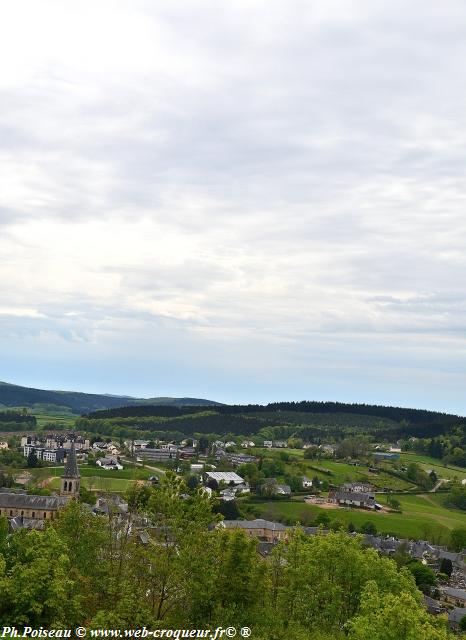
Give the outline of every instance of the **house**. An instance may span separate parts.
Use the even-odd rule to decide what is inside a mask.
[[[24,457],[28,457],[32,452],[35,452],[37,459],[47,462],[62,463],[65,457],[65,448],[55,449],[48,449],[31,444],[26,444],[23,448],[23,453]]]
[[[0,450],[5,450],[9,448],[8,443],[5,441],[0,441]]]
[[[244,448],[254,447],[255,446],[254,442],[250,441],[244,441],[241,443],[241,447]]]
[[[442,612],[443,608],[440,602],[432,598],[425,595],[423,597],[423,603],[427,609],[430,614],[436,615],[440,614]]]
[[[262,541],[269,542],[276,542],[287,538],[289,527],[277,522],[273,522],[262,519],[257,519],[252,521],[244,520],[223,520],[218,524],[218,528],[223,528],[229,530],[242,529],[248,536],[257,538]]]
[[[99,514],[108,515],[112,513],[118,514],[123,516],[128,513],[128,503],[121,498],[118,494],[114,494],[104,497],[102,496],[98,498],[96,503],[93,509],[94,513]]]
[[[273,446],[273,441],[271,440],[265,440],[263,443],[263,447],[266,448],[272,448]]]
[[[176,444],[172,443],[164,443],[160,445],[160,447],[162,450],[166,450],[170,451],[175,452],[177,451],[179,447]]]
[[[227,502],[235,500],[236,496],[236,492],[233,488],[229,488],[220,491],[220,499],[225,502]]]
[[[320,449],[326,453],[326,454],[331,455],[333,456],[335,452],[336,447],[332,445],[326,444],[323,444],[319,445],[319,449]]]
[[[341,490],[345,492],[368,493],[374,492],[374,488],[371,484],[363,482],[354,482],[352,483],[346,483],[341,486]]]
[[[462,607],[457,607],[450,611],[448,615],[448,619],[450,627],[454,630],[460,630],[460,624],[462,620],[466,615],[466,608]]]
[[[273,446],[276,448],[286,448],[287,446],[287,442],[282,440],[278,440],[273,442]]]
[[[223,482],[225,485],[229,485],[233,486],[238,485],[244,485],[244,479],[240,476],[234,472],[228,472],[206,471],[205,474],[205,480],[207,483],[209,479],[214,480],[219,484]]]
[[[129,442],[129,445],[133,444],[135,450],[136,449],[140,449],[147,448],[149,444],[150,441],[148,440],[136,439],[133,443]]]
[[[203,468],[204,468],[204,464],[196,463],[194,463],[190,465],[190,471],[193,473],[198,473],[202,472]]]
[[[375,500],[375,495],[371,493],[363,493],[353,492],[340,491],[329,494],[329,502],[333,502],[342,506],[347,506],[375,510],[377,507]]]
[[[178,451],[180,459],[185,459],[192,458],[196,456],[196,451],[194,447],[190,446],[186,446],[182,448],[181,447]]]
[[[93,443],[92,447],[94,450],[101,451],[106,450],[108,445],[107,444],[106,442],[101,441],[97,441]]]
[[[283,484],[277,484],[276,487],[276,492],[275,490],[276,495],[287,496],[287,497],[291,496],[291,488],[289,485]]]
[[[122,470],[124,465],[121,465],[116,457],[105,457],[97,460],[95,463],[103,469],[108,470]]]
[[[243,454],[235,454],[231,453],[226,455],[227,459],[234,465],[237,466],[248,463],[258,463],[258,458],[254,456]]]
[[[448,603],[452,604],[457,607],[461,608],[466,607],[466,590],[448,587],[443,588],[443,599]]]
[[[398,453],[382,452],[378,452],[374,453],[374,458],[377,460],[388,460],[388,461],[401,459],[400,458],[400,454]]]
[[[177,457],[177,452],[169,449],[165,449],[159,448],[160,449],[146,447],[138,451],[138,459],[163,462],[171,459],[175,460]]]
[[[303,475],[302,480],[302,487],[303,489],[312,488],[313,484],[313,481],[307,477]]]

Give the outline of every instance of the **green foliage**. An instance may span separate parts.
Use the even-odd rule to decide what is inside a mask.
[[[446,500],[447,504],[459,509],[466,511],[466,489],[462,486],[455,486],[452,490],[448,495]]]
[[[466,548],[466,527],[459,527],[451,530],[450,535],[450,548],[457,552],[461,552],[462,550]]]
[[[37,456],[37,455],[34,449],[32,449],[28,455],[27,458],[27,467],[30,468],[34,468],[39,466],[39,462]]]
[[[370,521],[367,521],[362,525],[360,529],[361,533],[363,533],[369,535],[376,535],[377,533],[377,529],[374,523]]]
[[[424,593],[429,594],[432,587],[436,586],[437,582],[436,575],[434,571],[430,568],[418,561],[414,561],[408,562],[407,567],[414,577],[417,585]]]
[[[364,588],[361,599],[361,609],[357,616],[347,624],[349,640],[446,640],[451,637],[446,628],[444,618],[429,615],[420,602],[418,596],[411,591],[398,593],[383,593],[379,586],[373,581],[369,581]]]
[[[126,518],[111,509],[108,517],[95,516],[80,502],[71,502],[43,532],[20,530],[7,539],[0,520],[0,622],[6,625],[57,627],[85,626],[91,628],[215,628],[219,626],[249,626],[258,640],[342,640],[347,632],[352,640],[421,639],[445,640],[449,634],[420,606],[420,595],[411,572],[362,545],[361,536],[349,536],[343,531],[307,536],[299,529],[290,533],[289,540],[278,544],[267,562],[257,552],[257,541],[240,530],[229,531],[211,527],[220,517],[212,512],[213,501],[200,489],[188,493],[184,480],[168,470],[157,487],[133,486],[127,496],[131,508]],[[138,532],[142,516],[147,516],[152,524],[141,539]],[[368,635],[372,624],[374,635]]]
[[[451,560],[447,558],[443,558],[441,561],[439,570],[440,572],[448,577],[450,577],[452,573],[453,569],[453,565]]]

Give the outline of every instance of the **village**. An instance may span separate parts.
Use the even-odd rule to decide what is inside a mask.
[[[269,558],[276,545],[282,541],[287,541],[290,534],[298,525],[307,536],[326,535],[332,530],[321,520],[320,526],[309,526],[302,523],[286,524],[264,518],[243,518],[237,513],[233,519],[228,517],[231,509],[256,494],[282,503],[297,494],[305,504],[315,505],[322,509],[358,513],[391,512],[392,508],[380,502],[380,495],[390,493],[388,488],[382,488],[361,480],[329,486],[326,492],[321,491],[322,483],[317,474],[312,478],[306,475],[295,477],[293,487],[276,477],[252,478],[252,470],[274,451],[281,458],[288,446],[286,441],[264,441],[259,448],[251,441],[213,441],[202,451],[206,444],[190,437],[179,443],[147,440],[107,441],[71,434],[23,435],[18,443],[18,449],[31,465],[29,472],[42,463],[42,470],[62,465],[58,491],[35,491],[31,485],[0,488],[0,516],[7,517],[11,532],[26,529],[43,530],[47,522],[58,517],[60,511],[72,501],[79,499],[86,476],[81,476],[80,468],[84,470],[91,460],[98,473],[114,475],[129,469],[145,470],[145,480],[135,481],[140,485],[157,486],[167,469],[185,479],[188,490],[201,491],[214,501],[225,505],[218,512],[226,514],[215,527],[227,530],[242,530],[249,537],[257,540],[257,552],[265,559]],[[424,590],[424,603],[432,614],[447,613],[451,628],[455,630],[466,613],[466,550],[451,551],[444,544],[377,533],[369,528],[363,533],[348,529],[350,535],[362,535],[363,544],[374,549],[382,555],[396,558],[402,553],[433,571],[438,578],[435,587]],[[128,518],[131,510],[124,493],[116,491],[92,491],[86,506],[94,515],[112,515],[123,521]],[[141,545],[149,544],[155,530],[150,522],[143,518],[132,519],[131,529]],[[387,456],[399,459],[400,451],[377,452],[379,460]],[[324,445],[325,456],[333,454],[331,445]],[[374,468],[375,475],[380,474],[381,468]]]

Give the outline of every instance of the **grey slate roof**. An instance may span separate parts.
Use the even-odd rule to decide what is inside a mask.
[[[437,614],[441,612],[442,608],[442,606],[440,602],[428,596],[424,595],[423,596],[423,602],[429,612],[433,614]]]
[[[34,519],[30,518],[26,518],[22,516],[18,516],[10,519],[10,527],[12,531],[16,531],[20,529],[33,529],[40,530],[44,529],[45,525],[44,520]]]
[[[461,622],[462,618],[466,616],[466,608],[455,608],[449,613],[448,618],[450,623],[453,623],[458,624]]]
[[[68,502],[70,498],[68,497],[52,496],[43,496],[22,494],[13,492],[11,493],[0,493],[0,508],[9,509],[20,509],[55,510],[65,506]]]
[[[466,590],[462,589],[458,589],[449,587],[445,587],[443,591],[447,596],[455,598],[465,600],[466,602]]]
[[[335,493],[335,499],[341,501],[345,500],[353,502],[360,502],[366,504],[374,504],[374,494],[370,493],[354,492],[339,491]]]
[[[79,478],[80,476],[77,463],[75,447],[74,440],[72,440],[70,449],[67,455],[66,464],[65,462],[64,472],[62,477],[67,478]]]
[[[237,528],[258,529],[267,529],[275,531],[284,531],[289,528],[281,523],[269,521],[262,519],[251,520],[253,521],[243,520],[223,520],[222,525],[229,529]]]

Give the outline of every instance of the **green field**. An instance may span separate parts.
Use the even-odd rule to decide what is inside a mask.
[[[151,475],[159,475],[151,470],[138,467],[127,467],[122,470],[109,471],[90,465],[81,465],[79,469],[81,476],[81,485],[89,489],[99,491],[125,491],[135,480],[147,480]],[[52,490],[58,490],[60,487],[60,478],[63,472],[63,466],[58,467],[47,467],[25,471],[31,471],[33,478],[32,483],[37,486],[40,482],[45,482],[48,478],[52,478],[46,487]]]
[[[460,481],[466,478],[466,469],[454,466],[455,465],[445,465],[437,459],[428,456],[408,453],[402,453],[400,458],[403,463],[408,464],[411,462],[417,462],[425,471],[433,469],[439,478],[457,479]]]
[[[133,484],[134,480],[119,478],[96,476],[87,476],[81,478],[81,485],[91,491],[114,492],[124,492]],[[60,488],[60,478],[57,477],[52,479],[48,485],[48,489],[57,490]]]
[[[379,474],[370,473],[367,467],[361,466],[356,466],[330,459],[313,460],[304,458],[304,450],[300,449],[282,449],[292,458],[299,461],[305,467],[304,472],[307,476],[312,477],[316,476],[333,484],[338,485],[348,482],[363,480],[372,484],[379,489],[386,488],[396,491],[400,491],[409,490],[415,488],[413,484],[400,478],[395,477],[381,471]],[[258,449],[254,451],[265,457],[274,457],[278,454],[276,449]],[[296,470],[296,465],[287,463],[286,468],[287,473],[294,473]],[[333,475],[328,475],[315,470],[311,467],[317,467],[331,471]]]
[[[396,496],[401,504],[402,513],[375,513],[363,510],[346,508],[332,509],[324,509],[316,505],[309,505],[297,500],[291,500],[259,502],[252,500],[242,500],[240,505],[253,510],[249,512],[249,517],[262,517],[272,520],[281,520],[291,524],[298,521],[307,525],[312,523],[313,519],[320,513],[325,512],[331,520],[337,520],[347,526],[351,521],[357,528],[369,521],[374,523],[378,532],[392,534],[401,537],[447,542],[449,530],[456,527],[466,527],[466,513],[445,508],[441,502],[446,498],[440,494],[406,495],[401,494]],[[381,503],[385,503],[385,496],[377,496]]]

